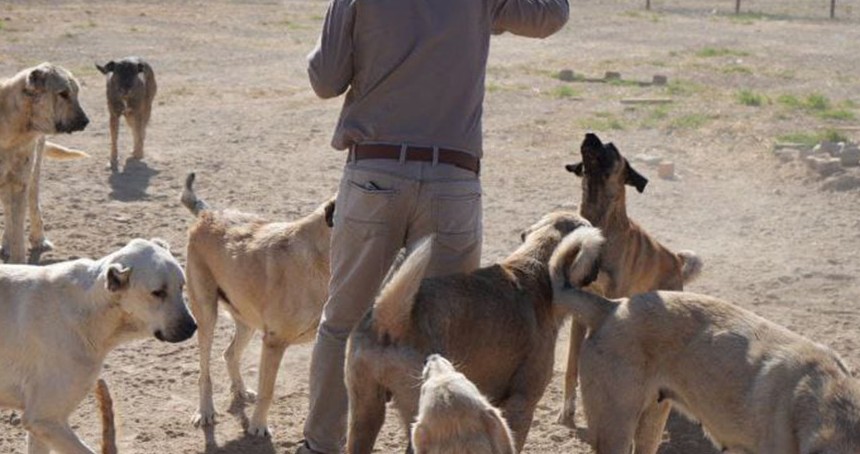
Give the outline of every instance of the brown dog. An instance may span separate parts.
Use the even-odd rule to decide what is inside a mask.
[[[617,298],[654,290],[680,290],[700,273],[703,262],[691,251],[672,252],[650,236],[647,232],[626,215],[626,184],[635,187],[639,193],[643,192],[648,180],[633,169],[612,143],[604,145],[596,135],[588,133],[581,146],[582,162],[566,166],[567,170],[582,178],[582,195],[580,214],[601,230],[606,239],[606,244],[601,253],[600,270],[597,280],[589,289],[610,298]],[[579,349],[586,332],[585,328],[574,317],[571,328],[568,362],[565,378],[565,396],[563,408],[559,415],[558,422],[570,427],[574,427],[574,421]]]
[[[109,123],[111,139],[110,168],[115,171],[118,169],[118,152],[117,147],[119,124],[119,117],[124,117],[132,130],[134,145],[132,159],[143,159],[146,128],[150,119],[153,100],[157,91],[157,86],[153,70],[147,62],[138,57],[128,57],[117,61],[110,61],[103,66],[96,64],[97,69],[107,76],[106,89],[107,104],[110,115]]]
[[[468,273],[422,279],[431,254],[430,240],[426,240],[410,254],[381,291],[375,303],[350,335],[346,360],[346,382],[349,395],[349,422],[347,452],[353,454],[370,453],[384,419],[386,396],[391,396],[407,429],[418,413],[421,369],[428,354],[439,353],[449,358],[492,404],[501,408],[512,430],[517,451],[523,448],[537,403],[552,378],[554,349],[559,327],[566,314],[553,305],[548,263],[553,252],[569,233],[576,248],[593,250],[600,249],[600,235],[586,220],[571,212],[556,212],[545,216],[525,233],[524,243],[501,263]],[[585,270],[575,285],[591,283],[597,273],[596,262],[587,260],[575,261],[574,269]]]
[[[253,400],[255,394],[245,388],[240,372],[241,356],[255,330],[263,331],[263,347],[261,356],[257,404],[247,430],[251,435],[268,436],[267,414],[272,401],[277,372],[287,345],[310,341],[315,334],[326,298],[329,278],[329,252],[334,200],[330,199],[309,215],[295,222],[268,222],[257,216],[230,210],[216,211],[209,208],[193,191],[194,173],[187,178],[181,201],[198,218],[189,230],[187,253],[187,271],[190,305],[199,327],[198,341],[200,350],[199,409],[192,421],[196,426],[213,424],[215,415],[209,364],[220,299],[235,321],[235,334],[224,354],[231,382],[231,390],[236,401]]]
[[[591,332],[582,347],[580,358],[583,402],[591,441],[598,454],[607,454],[656,453],[671,406],[699,421],[712,441],[724,452],[770,454],[855,454],[860,452],[860,385],[833,351],[737,306],[710,297],[689,293],[660,291],[640,294],[628,299],[611,300],[567,286],[555,278],[556,303],[569,309]]]
[[[412,444],[416,454],[515,454],[515,450],[511,432],[500,411],[491,405],[472,382],[456,370],[452,364],[439,354],[429,356],[424,367],[418,417],[412,428]]]
[[[61,67],[46,62],[37,66],[23,70],[8,80],[0,81],[0,195],[4,207],[5,225],[2,240],[2,255],[10,263],[24,263],[26,254],[25,233],[26,216],[29,207],[30,229],[31,262],[37,262],[40,253],[52,249],[53,245],[45,238],[39,198],[39,188],[41,165],[43,154],[52,159],[74,159],[88,156],[81,151],[71,150],[45,140],[46,134],[67,133],[83,130],[90,121],[78,102],[79,84],[70,72]]]

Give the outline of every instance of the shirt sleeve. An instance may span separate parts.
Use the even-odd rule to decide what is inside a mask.
[[[548,37],[562,28],[569,18],[569,7],[568,0],[498,0],[494,13],[492,30],[496,33],[507,31],[522,36],[540,38]]]
[[[327,11],[320,38],[315,48],[308,56],[308,72],[311,85],[316,94],[321,98],[332,98],[343,94],[350,85],[353,75],[353,29],[355,13],[354,0],[332,0]]]

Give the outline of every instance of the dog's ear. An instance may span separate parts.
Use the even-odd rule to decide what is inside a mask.
[[[333,198],[326,204],[324,209],[325,211],[325,220],[326,224],[330,227],[334,227],[335,199]]]
[[[164,239],[155,237],[150,239],[151,242],[165,250],[170,251],[170,247],[169,243],[165,240]]]
[[[98,64],[95,65],[99,71],[103,74],[107,75],[109,72],[113,72],[115,68],[115,62],[113,61],[109,61],[108,63],[103,66],[102,66]]]
[[[42,67],[37,67],[31,71],[28,75],[24,91],[29,94],[33,94],[43,92],[46,88],[48,75],[48,71]]]
[[[131,268],[125,267],[120,264],[110,264],[107,270],[106,288],[111,292],[116,292],[127,288],[130,280]]]
[[[649,180],[640,174],[625,160],[626,172],[626,177],[625,184],[635,187],[639,193],[643,192]]]
[[[578,162],[580,163],[569,164],[565,166],[565,169],[569,172],[573,173],[581,178],[583,174],[583,169],[584,167],[582,162]]]
[[[481,417],[481,421],[488,435],[493,448],[492,453],[511,454],[516,454],[510,431],[497,410],[489,408],[482,412]]]

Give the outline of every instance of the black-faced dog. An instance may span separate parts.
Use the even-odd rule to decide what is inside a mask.
[[[146,127],[150,119],[152,103],[157,91],[157,87],[154,73],[150,65],[140,57],[128,57],[115,61],[110,61],[103,66],[95,64],[99,71],[108,76],[106,86],[107,103],[110,116],[111,149],[110,158],[110,168],[115,171],[118,169],[118,156],[117,145],[120,115],[124,117],[131,128],[134,138],[133,159],[143,159]]]
[[[607,241],[601,252],[599,277],[588,289],[610,298],[617,298],[654,290],[680,290],[700,273],[702,262],[693,251],[672,252],[653,238],[635,222],[628,217],[626,210],[626,186],[635,187],[638,192],[642,193],[649,181],[635,170],[612,143],[603,144],[597,135],[589,133],[581,144],[582,162],[565,166],[567,170],[582,178],[582,196],[579,213],[602,232]],[[565,397],[564,406],[558,417],[559,423],[572,427],[574,422],[579,350],[587,329],[574,317],[571,329],[568,363],[565,379]]]

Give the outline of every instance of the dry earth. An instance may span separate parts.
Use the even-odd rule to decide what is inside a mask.
[[[584,132],[592,128],[632,158],[645,154],[675,161],[678,179],[660,180],[652,166],[632,161],[651,181],[645,193],[627,197],[631,215],[670,247],[695,249],[706,261],[705,274],[688,289],[728,299],[837,350],[860,373],[860,343],[856,334],[860,315],[860,199],[857,192],[825,192],[800,164],[780,164],[769,151],[779,136],[836,128],[855,140],[860,88],[860,29],[852,0],[839,3],[835,22],[828,19],[826,2],[744,2],[740,18],[730,14],[734,4],[698,1],[655,2],[650,13],[639,3],[574,1],[568,27],[548,40],[534,41],[507,35],[494,37],[488,73],[485,121],[485,262],[496,261],[516,246],[519,230],[553,208],[576,206],[579,184],[562,167],[573,159]],[[168,1],[3,1],[0,5],[0,72],[4,77],[42,61],[51,61],[72,70],[83,84],[82,102],[93,120],[88,130],[56,140],[92,152],[91,160],[44,164],[43,202],[48,234],[58,247],[41,262],[102,256],[136,236],[167,238],[182,260],[189,215],[177,202],[184,173],[197,170],[199,192],[212,204],[261,213],[274,219],[292,219],[307,212],[335,190],[344,156],[328,146],[340,101],[321,102],[313,96],[306,79],[304,55],[314,46],[327,2],[290,0],[282,2]],[[244,437],[241,426],[249,409],[228,411],[227,375],[222,362],[215,361],[216,404],[222,413],[214,429],[204,432],[188,424],[196,405],[197,348],[194,341],[172,346],[149,340],[118,349],[109,356],[103,372],[115,396],[121,453],[281,453],[294,451],[306,410],[308,345],[287,349],[270,418],[274,435],[269,441]],[[143,56],[153,64],[160,84],[143,163],[113,175],[105,169],[109,147],[103,78],[92,64],[129,55]],[[526,448],[527,453],[587,453],[579,432],[555,425],[566,344],[560,339],[556,375],[539,408]],[[647,81],[656,73],[669,76],[669,87],[558,81],[553,75],[564,67],[591,78],[613,69],[629,80]],[[695,426],[676,424],[663,453],[709,453],[697,439]],[[0,421],[0,453],[23,452],[25,436],[15,415],[5,410]],[[92,445],[97,445],[100,426],[90,397],[72,418],[77,431]],[[379,452],[399,452],[405,438],[391,417],[377,445]],[[664,105],[627,105],[619,100],[631,97],[668,97],[674,102]],[[246,354],[245,369],[250,383],[256,382],[258,342]],[[223,349],[232,329],[223,316],[215,347]],[[121,160],[130,153],[130,134],[123,124]],[[817,110],[807,100],[829,99],[829,106]]]

